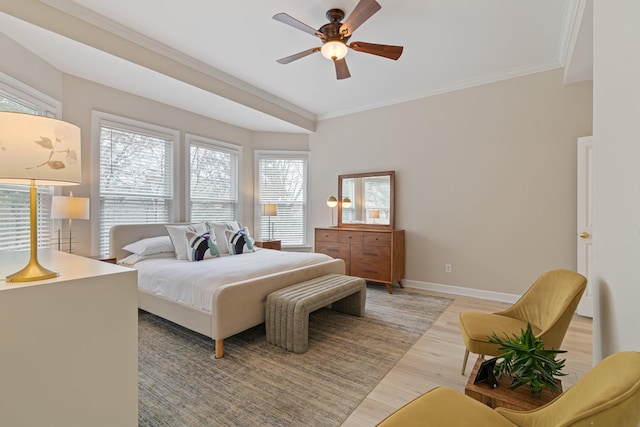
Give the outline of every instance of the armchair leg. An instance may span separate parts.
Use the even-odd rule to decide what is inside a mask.
[[[467,349],[465,349],[465,353],[464,357],[463,362],[461,373],[463,375],[465,375],[466,364],[467,364],[469,354],[469,350]]]

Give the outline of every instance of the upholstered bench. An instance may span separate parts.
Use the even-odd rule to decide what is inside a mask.
[[[338,274],[329,274],[278,290],[268,295],[266,305],[266,337],[268,342],[296,353],[304,353],[308,347],[308,326],[309,314],[314,311],[330,304],[333,310],[340,312],[358,316],[364,316],[366,297],[366,281],[360,278]]]

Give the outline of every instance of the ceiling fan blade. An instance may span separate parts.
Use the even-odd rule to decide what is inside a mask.
[[[403,46],[398,46],[386,45],[369,43],[357,41],[358,42],[353,42],[348,46],[354,50],[379,56],[391,59],[396,60],[400,57],[403,51]]]
[[[276,20],[300,30],[323,39],[326,37],[321,33],[315,29],[307,25],[285,13],[279,13],[275,15],[274,14],[273,19]]]
[[[340,29],[341,34],[345,37],[349,37],[357,28],[379,10],[381,9],[381,5],[374,0],[360,0],[360,1],[343,24]]]
[[[339,60],[334,60],[336,71],[336,75],[337,79],[345,79],[351,77],[348,67],[344,58],[343,58]]]
[[[287,64],[291,62],[304,57],[321,50],[321,48],[317,47],[315,47],[283,58],[277,60],[278,63],[283,64]]]

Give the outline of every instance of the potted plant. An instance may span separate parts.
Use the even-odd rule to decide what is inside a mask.
[[[498,378],[508,375],[512,376],[513,380],[510,389],[515,389],[527,383],[532,396],[539,397],[544,387],[560,393],[561,389],[557,382],[556,377],[567,375],[561,371],[565,364],[565,359],[557,360],[556,355],[567,351],[552,349],[545,349],[541,338],[535,337],[530,324],[527,324],[527,330],[521,330],[520,336],[513,334],[511,338],[502,339],[495,334],[489,337],[489,341],[498,345],[502,354],[498,356],[494,368],[494,372]]]

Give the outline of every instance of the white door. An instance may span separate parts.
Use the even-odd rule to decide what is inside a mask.
[[[591,280],[592,252],[592,212],[593,202],[592,197],[593,191],[592,167],[593,169],[593,136],[578,138],[577,197],[577,271],[588,279],[586,290],[577,308],[577,313],[582,316],[593,317],[593,293]]]

